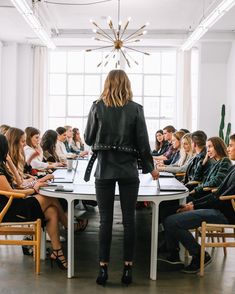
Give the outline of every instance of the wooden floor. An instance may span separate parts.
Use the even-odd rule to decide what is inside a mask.
[[[149,280],[150,238],[151,209],[145,209],[137,212],[137,220],[136,224],[137,228],[135,265],[133,274],[134,282],[130,287],[123,287],[120,282],[122,270],[122,230],[120,210],[117,204],[115,210],[114,229],[112,247],[111,260],[109,268],[109,280],[106,287],[96,285],[95,281],[97,273],[97,246],[99,219],[97,211],[90,211],[85,214],[89,219],[89,225],[85,232],[80,233],[75,236],[75,267],[76,277],[72,279],[67,279],[65,272],[56,267],[51,270],[49,260],[42,261],[41,266],[41,276],[35,276],[34,271],[32,257],[23,255],[20,247],[0,246],[0,294],[17,293],[17,294],[34,293],[40,293],[44,294],[51,293],[59,294],[70,293],[84,294],[103,293],[141,293],[156,294],[201,293],[226,294],[235,293],[235,248],[228,249],[228,258],[224,259],[222,249],[217,249],[214,254],[213,261],[205,270],[205,277],[201,278],[196,275],[189,275],[178,272],[158,272],[158,281],[153,281]]]

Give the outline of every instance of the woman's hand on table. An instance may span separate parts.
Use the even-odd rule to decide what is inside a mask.
[[[159,171],[155,169],[151,172],[151,173],[153,180],[157,180],[159,177]]]
[[[34,189],[36,193],[40,193],[39,192],[40,187],[44,187],[48,185],[46,184],[48,183],[42,182],[37,181],[33,187],[33,189]]]

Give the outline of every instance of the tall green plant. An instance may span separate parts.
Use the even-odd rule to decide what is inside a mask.
[[[224,137],[225,118],[225,106],[223,103],[221,110],[221,118],[219,130],[219,137],[225,141],[226,145],[230,144],[229,143],[229,139],[231,131],[231,125],[230,121],[227,125],[226,134]]]
[[[224,140],[224,136],[223,132],[225,123],[225,106],[223,103],[221,111],[221,118],[219,130],[219,137]]]
[[[229,144],[229,139],[231,131],[231,123],[228,123],[227,128],[225,140],[226,145],[228,146]]]

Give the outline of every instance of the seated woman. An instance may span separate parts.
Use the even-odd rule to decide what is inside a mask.
[[[70,153],[67,152],[66,147],[64,143],[67,139],[66,129],[63,127],[58,127],[56,130],[57,134],[58,134],[56,146],[56,154],[59,159],[60,162],[65,163],[66,163],[68,157],[76,157],[76,154]]]
[[[152,151],[152,155],[155,156],[159,156],[165,153],[169,145],[169,142],[164,139],[163,130],[158,130],[155,135],[155,149]]]
[[[77,154],[79,154],[80,157],[85,157],[83,156],[88,155],[88,151],[85,151],[84,148],[84,143],[82,141],[79,130],[78,128],[73,128],[73,137],[70,143],[71,149],[71,151]]]
[[[5,222],[18,222],[33,221],[39,218],[42,220],[43,225],[45,225],[48,233],[50,237],[52,246],[52,252],[50,258],[51,262],[56,261],[57,265],[62,269],[67,269],[67,262],[64,256],[61,245],[59,235],[59,221],[67,228],[67,218],[62,209],[59,203],[56,198],[45,197],[36,193],[33,197],[29,197],[21,199],[14,199],[12,203],[10,208],[6,214],[3,220]],[[38,192],[39,188],[45,184],[37,182],[32,189],[22,190],[17,190],[12,188],[13,178],[14,175],[11,175],[6,166],[8,151],[8,143],[6,137],[0,134],[0,184],[1,190],[7,191],[11,191],[23,193],[30,195]],[[0,210],[3,210],[8,200],[6,196],[0,196]]]
[[[27,129],[26,127],[26,146],[24,146],[24,152],[26,160],[27,161],[33,154],[37,154],[31,162],[31,164],[32,168],[37,170],[52,169],[62,165],[61,163],[57,162],[43,162],[43,152],[40,145],[40,133],[38,129],[32,127],[28,127]]]
[[[7,125],[4,124],[0,126],[0,134],[1,134],[5,135],[6,133],[10,128],[10,127],[11,126]]]
[[[180,155],[181,139],[184,135],[185,133],[182,131],[176,131],[172,136],[172,140],[173,152],[169,159],[168,159],[161,161],[158,160],[157,162],[158,166],[157,167],[163,166],[164,165],[168,165],[176,163],[179,159]]]
[[[159,172],[160,171],[164,171],[169,172],[176,174],[177,173],[181,173],[186,172],[189,162],[192,158],[194,156],[194,152],[192,148],[192,145],[191,134],[187,133],[182,137],[181,142],[180,157],[178,161],[176,163],[168,165],[163,165],[158,167]]]
[[[41,146],[43,153],[43,161],[47,162],[51,162],[51,163],[55,162],[59,162],[59,158],[56,153],[56,147],[57,139],[58,135],[56,131],[52,130],[47,130],[43,135],[41,141]]]
[[[212,137],[208,139],[206,144],[207,148],[207,153],[204,159],[200,164],[197,171],[199,174],[204,172],[204,168],[209,160],[212,159],[214,160],[214,164],[212,165],[208,174],[201,184],[200,184],[191,191],[188,201],[191,201],[195,199],[199,199],[209,193],[205,191],[204,192],[203,188],[208,187],[218,187],[222,182],[227,175],[228,171],[232,164],[228,157],[227,148],[224,142],[221,138],[217,137]]]
[[[32,177],[27,175],[31,172],[32,167],[31,169],[30,161],[34,158],[35,154],[26,162],[23,150],[26,141],[24,132],[21,130],[17,128],[10,128],[7,133],[6,136],[9,146],[9,155],[12,160],[12,161],[17,169],[22,181],[27,178],[30,182],[32,179]],[[33,179],[35,179],[34,176]]]

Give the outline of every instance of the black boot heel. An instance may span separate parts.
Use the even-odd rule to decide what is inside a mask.
[[[100,265],[99,272],[97,277],[96,282],[98,285],[103,285],[104,287],[108,278],[108,270],[107,265]]]
[[[123,274],[121,280],[122,283],[127,286],[132,283],[132,265],[125,265],[123,270]]]

